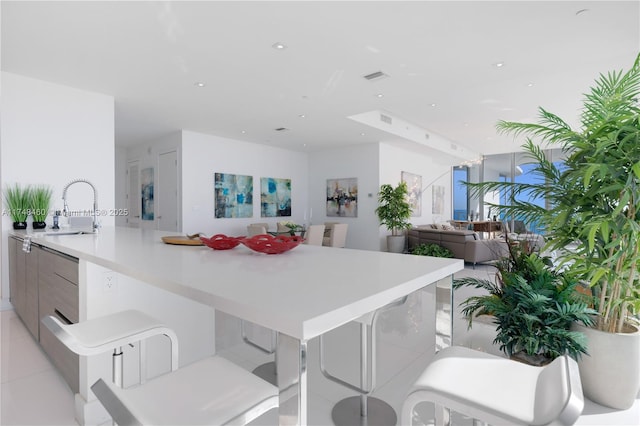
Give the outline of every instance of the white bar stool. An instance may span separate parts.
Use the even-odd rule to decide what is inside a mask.
[[[42,322],[59,340],[73,352],[82,356],[92,356],[113,350],[112,360],[113,372],[112,370],[113,383],[122,387],[123,379],[122,347],[140,341],[140,379],[142,384],[146,379],[146,349],[145,340],[156,335],[164,335],[169,338],[171,345],[171,371],[178,369],[178,341],[175,332],[154,318],[136,310],[128,310],[73,324],[64,324],[52,316],[43,317]]]
[[[77,354],[87,356],[105,352],[114,348],[114,383],[107,383],[101,378],[92,385],[91,389],[115,422],[120,425],[165,424],[169,425],[186,424],[245,424],[279,405],[279,394],[277,388],[229,361],[217,356],[209,357],[178,369],[177,338],[173,331],[148,315],[137,311],[124,311],[118,313],[70,325],[63,324],[54,317],[43,317],[42,322],[62,343]],[[168,336],[171,341],[172,371],[138,386],[122,389],[121,356],[120,346],[145,339],[160,334]],[[141,382],[145,379],[141,371]]]
[[[218,355],[201,360],[172,372],[153,379],[143,385],[126,389],[122,389],[100,379],[90,388],[101,402],[118,425],[245,425],[271,409],[278,407],[279,402],[278,389],[274,386]]]
[[[370,396],[376,386],[376,338],[375,325],[379,313],[404,304],[407,299],[407,295],[371,313],[361,316],[353,321],[360,324],[360,353],[361,357],[360,382],[359,387],[331,374],[326,368],[324,360],[324,336],[320,335],[319,343],[320,349],[320,368],[322,373],[326,378],[344,386],[361,394],[360,395],[346,398],[337,402],[332,411],[332,419],[335,425],[354,425],[387,426],[396,424],[397,416],[394,409],[386,402],[378,398]]]
[[[577,362],[567,355],[561,356],[544,367],[537,367],[460,346],[451,346],[438,352],[410,389],[402,408],[402,425],[412,425],[414,407],[419,403],[428,401],[436,404],[436,417],[439,411],[438,407],[444,407],[473,418],[474,426],[489,423],[493,425],[573,425],[581,414],[584,404],[584,400]],[[451,419],[446,416],[436,419],[435,425],[448,424]]]

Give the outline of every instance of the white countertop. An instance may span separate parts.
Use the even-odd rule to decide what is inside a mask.
[[[227,251],[215,251],[205,246],[181,246],[164,244],[160,237],[174,233],[119,227],[104,227],[98,234],[50,236],[35,232],[31,234],[33,242],[99,265],[186,297],[209,305],[228,313],[302,340],[310,339],[462,269],[464,265],[462,260],[347,249],[301,245],[284,254],[268,255],[254,252],[242,245]],[[19,236],[25,236],[20,232],[14,232]]]

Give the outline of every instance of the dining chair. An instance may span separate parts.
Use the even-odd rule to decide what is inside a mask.
[[[305,233],[305,243],[309,245],[313,245],[322,246],[323,242],[325,229],[325,225],[310,225],[307,229]]]
[[[247,233],[248,237],[251,237],[257,235],[267,234],[267,231],[268,227],[263,224],[251,224],[247,226]]]
[[[279,405],[278,388],[219,356],[208,357],[178,369],[177,338],[172,330],[153,318],[139,311],[129,310],[73,324],[64,324],[52,316],[44,317],[41,322],[70,350],[80,355],[86,356],[98,354],[160,334],[168,335],[172,344],[172,371],[147,381],[141,369],[141,385],[122,389],[122,375],[114,371],[114,382],[109,382],[100,377],[90,388],[117,425],[238,424],[246,424]]]
[[[450,346],[438,352],[410,389],[402,407],[401,425],[412,425],[414,407],[419,403],[428,401],[436,404],[436,415],[444,407],[474,419],[474,426],[487,423],[494,425],[573,425],[582,413],[584,400],[577,362],[567,355],[561,356],[544,367],[531,366],[514,360],[459,346]],[[443,416],[436,420],[436,424],[446,423],[448,419]]]
[[[347,234],[348,224],[342,223],[330,223],[326,224],[326,230],[322,245],[327,246],[344,248],[346,244],[346,238]]]

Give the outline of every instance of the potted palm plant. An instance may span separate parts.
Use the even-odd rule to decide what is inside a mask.
[[[472,296],[462,302],[462,313],[467,317],[470,328],[475,315],[491,315],[497,327],[497,334],[493,344],[500,344],[500,349],[512,358],[533,365],[544,365],[566,353],[578,360],[587,350],[584,334],[571,330],[572,323],[577,322],[588,326],[592,324],[595,312],[575,290],[579,282],[568,275],[552,270],[549,259],[540,256],[536,253],[523,250],[517,246],[510,245],[508,256],[500,259],[495,266],[497,270],[495,281],[473,277],[462,278],[454,280],[454,290],[466,286],[485,290],[487,294]]]
[[[567,267],[567,274],[590,284],[594,296],[592,302],[597,311],[593,327],[574,326],[587,335],[589,356],[583,357],[579,364],[585,395],[596,403],[625,410],[633,404],[640,388],[640,332],[635,320],[640,312],[640,102],[640,54],[630,70],[602,73],[585,97],[579,129],[573,129],[558,116],[541,108],[539,123],[499,122],[499,131],[528,137],[523,147],[535,165],[534,172],[540,179],[533,183],[486,182],[469,186],[475,191],[506,190],[514,194],[527,192],[548,201],[549,209],[524,201],[499,206],[509,216],[535,220],[543,226],[550,249],[558,251],[560,263]],[[532,137],[561,147],[566,157],[562,167],[558,167],[546,158],[543,149],[534,143]]]
[[[49,186],[45,185],[39,185],[32,187],[30,192],[29,203],[29,208],[34,221],[32,222],[33,229],[44,229],[46,225],[45,221],[48,215],[50,208],[51,200],[53,192]]]
[[[400,182],[395,188],[389,184],[385,184],[381,185],[378,195],[378,200],[379,204],[375,211],[379,219],[381,225],[386,226],[392,233],[387,239],[387,244],[389,252],[401,253],[404,251],[405,243],[405,238],[404,231],[412,226],[409,220],[411,216],[411,208],[408,199],[408,190],[406,182]]]
[[[26,220],[29,214],[30,186],[22,187],[18,184],[5,186],[4,195],[4,203],[8,213],[13,223],[13,229],[27,229],[27,224]]]

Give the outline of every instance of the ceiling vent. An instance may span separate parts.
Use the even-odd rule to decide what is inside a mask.
[[[280,128],[276,128],[275,131],[282,132],[289,131],[289,129],[284,127],[278,127]]]
[[[392,124],[392,117],[388,116],[384,114],[380,114],[380,120],[388,124]]]
[[[364,76],[365,79],[371,81],[376,81],[390,76],[381,71],[377,71],[375,72]]]

